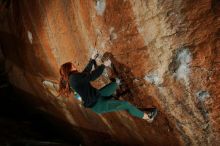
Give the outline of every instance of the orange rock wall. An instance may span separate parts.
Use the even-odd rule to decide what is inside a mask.
[[[202,0],[198,1],[182,0],[100,0],[37,0],[33,1],[25,0],[13,1],[8,13],[8,28],[1,31],[1,36],[7,60],[7,65],[10,70],[10,80],[13,85],[37,97],[32,101],[40,101],[39,108],[61,118],[74,125],[95,131],[108,133],[112,138],[125,144],[172,145],[220,145],[220,120],[219,79],[220,43],[219,39],[220,35],[220,3],[216,0]],[[125,112],[97,115],[90,111],[78,106],[74,99],[55,98],[44,89],[42,84],[42,80],[59,80],[59,66],[67,61],[73,61],[81,71],[94,50],[98,50],[102,54],[109,51],[117,62],[116,69],[120,77],[124,79],[125,83],[131,90],[129,97],[125,99],[140,107],[149,107],[153,105],[158,107],[160,111],[159,115],[153,124],[148,124],[142,120],[131,117]],[[103,85],[104,81],[100,80],[98,85]],[[86,139],[86,133],[82,133]]]

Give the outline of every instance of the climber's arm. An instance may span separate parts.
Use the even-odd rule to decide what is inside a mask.
[[[85,68],[82,72],[89,72],[87,73],[91,72],[93,65],[97,64],[95,63],[97,62],[93,59],[90,59],[89,63],[87,64]]]
[[[94,51],[89,62],[83,71],[84,72],[91,72],[91,71],[94,64],[95,68],[97,67],[96,60],[99,55],[97,51]]]
[[[88,81],[93,81],[97,79],[103,72],[105,68],[105,65],[101,64],[103,65],[98,66],[95,70],[90,73],[87,73],[86,78]]]

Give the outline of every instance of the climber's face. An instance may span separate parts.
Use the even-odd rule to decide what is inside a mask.
[[[74,64],[72,62],[72,66],[71,71],[77,71],[77,70]]]

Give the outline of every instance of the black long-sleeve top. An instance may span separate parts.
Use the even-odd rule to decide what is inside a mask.
[[[93,66],[94,65],[96,64],[95,60],[90,59],[90,61],[82,72],[72,72],[69,76],[70,87],[80,95],[83,101],[84,106],[87,107],[91,107],[95,105],[99,97],[101,96],[97,89],[93,87],[90,83],[90,81],[94,81],[95,80],[103,73],[105,66],[103,65],[98,66],[94,71],[91,71]]]

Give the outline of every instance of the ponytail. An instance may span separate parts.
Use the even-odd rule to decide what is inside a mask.
[[[59,85],[58,96],[62,96],[69,97],[71,93],[72,89],[71,91],[69,81],[69,76],[71,72],[72,64],[71,62],[68,62],[62,65],[61,66],[59,72],[60,72],[60,76],[61,76],[59,81]]]

